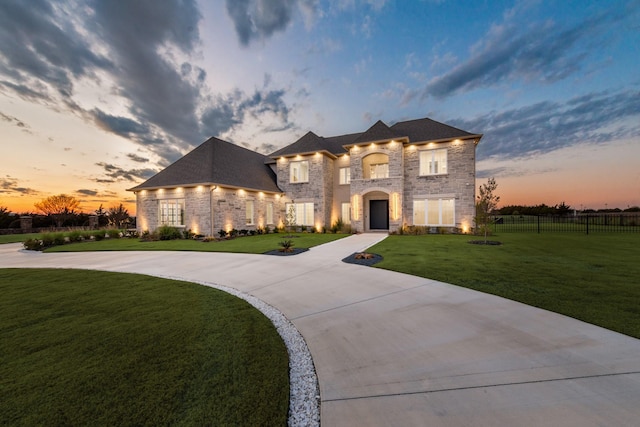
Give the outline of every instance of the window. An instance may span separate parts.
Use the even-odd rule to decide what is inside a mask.
[[[419,173],[421,176],[428,175],[436,175],[447,174],[447,149],[438,149],[436,150],[420,151],[420,168]]]
[[[159,200],[159,222],[161,225],[180,226],[184,226],[184,199],[168,199],[166,200]]]
[[[350,203],[342,203],[341,206],[341,217],[344,224],[351,224],[351,220]]]
[[[266,206],[266,224],[273,224],[273,204],[272,202],[268,202]]]
[[[286,209],[287,221],[290,223],[287,225],[295,225],[313,226],[314,218],[314,203],[287,203],[285,207]],[[292,224],[291,221],[295,222]]]
[[[445,198],[441,199],[413,200],[413,224],[416,225],[439,226],[455,226],[455,200],[452,198]]]
[[[309,181],[309,161],[294,161],[290,163],[290,183],[301,183]]]
[[[370,179],[377,179],[388,178],[389,176],[388,163],[385,163],[381,164],[374,164],[370,165]]]
[[[389,159],[388,155],[380,153],[375,153],[367,156],[363,158],[363,179],[380,179],[389,177],[389,166],[388,168]]]
[[[339,182],[341,185],[346,184],[350,184],[350,170],[349,166],[344,168],[340,168],[339,171],[340,176],[339,178]]]
[[[246,225],[253,225],[254,223],[254,201],[250,200],[246,202]]]

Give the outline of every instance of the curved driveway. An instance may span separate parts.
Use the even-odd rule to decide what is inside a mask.
[[[139,273],[225,285],[253,295],[282,310],[304,336],[313,356],[321,391],[321,422],[327,426],[522,426],[637,426],[640,419],[640,340],[556,314],[476,291],[408,275],[343,263],[339,260],[386,237],[378,234],[361,234],[326,244],[292,257],[215,253],[173,252],[109,252],[49,254],[21,251],[18,244],[0,245],[0,267],[68,267]]]

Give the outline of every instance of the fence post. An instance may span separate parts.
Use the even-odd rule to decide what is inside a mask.
[[[588,236],[589,232],[589,215],[587,215],[586,218],[586,233]]]
[[[540,215],[537,215],[537,233],[540,234]]]

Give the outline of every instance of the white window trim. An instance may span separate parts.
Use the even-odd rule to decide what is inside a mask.
[[[271,225],[274,224],[273,217],[273,202],[267,202],[266,207],[266,223],[267,225]]]
[[[449,170],[448,154],[448,150],[445,148],[436,148],[438,149],[420,150],[419,153],[419,176],[432,176],[447,175]],[[445,155],[445,164],[444,169],[446,169],[446,172],[431,173],[429,170],[429,164],[434,158],[437,152],[441,152],[439,151],[443,151]],[[428,153],[430,154],[430,159],[426,160],[426,163],[423,167],[423,155]]]
[[[309,183],[309,160],[301,160],[299,161],[294,161],[290,162],[289,170],[290,172],[290,183]],[[301,175],[302,170],[301,166],[306,163],[306,177],[302,176]],[[298,166],[298,173],[295,175],[294,170],[295,166]]]
[[[346,185],[350,184],[351,179],[350,174],[350,167],[341,167],[339,170],[339,184],[342,185]]]
[[[435,198],[432,197],[428,198],[415,198],[413,206],[414,211],[413,214],[413,221],[414,225],[421,226],[455,226],[456,216],[456,208],[455,197],[445,197]],[[443,215],[443,200],[449,201],[453,201],[453,210],[452,214],[453,222],[451,223],[442,223]],[[424,224],[417,223],[415,219],[416,217],[415,202],[424,202]],[[438,203],[438,223],[429,223],[429,206],[433,203]]]
[[[255,223],[255,205],[254,200],[246,200],[245,203],[245,225],[254,225]]]
[[[315,207],[313,202],[297,202],[295,203],[285,203],[285,212],[288,214],[291,205],[294,205],[295,215],[295,226],[314,226],[315,212],[314,214]],[[302,222],[299,220],[302,219]]]
[[[159,225],[167,225],[175,227],[185,227],[185,198],[172,198],[170,199],[158,199],[158,219]],[[175,212],[170,213],[169,205],[172,205],[172,209],[176,210],[176,205],[179,210],[176,216]],[[172,219],[177,219],[177,221],[172,221]],[[164,204],[166,207],[162,208]]]

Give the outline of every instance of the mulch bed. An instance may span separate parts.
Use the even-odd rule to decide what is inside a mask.
[[[266,252],[263,254],[270,255],[283,256],[287,256],[296,255],[305,252],[309,250],[308,248],[294,248],[289,252],[285,252],[278,250],[274,250]]]
[[[368,266],[371,266],[383,260],[383,258],[381,255],[370,253],[366,253],[366,256],[362,257],[363,253],[361,252],[357,252],[341,260],[346,263]]]
[[[467,242],[471,244],[482,245],[502,245],[502,242],[496,241],[490,241],[478,240],[475,240]]]

